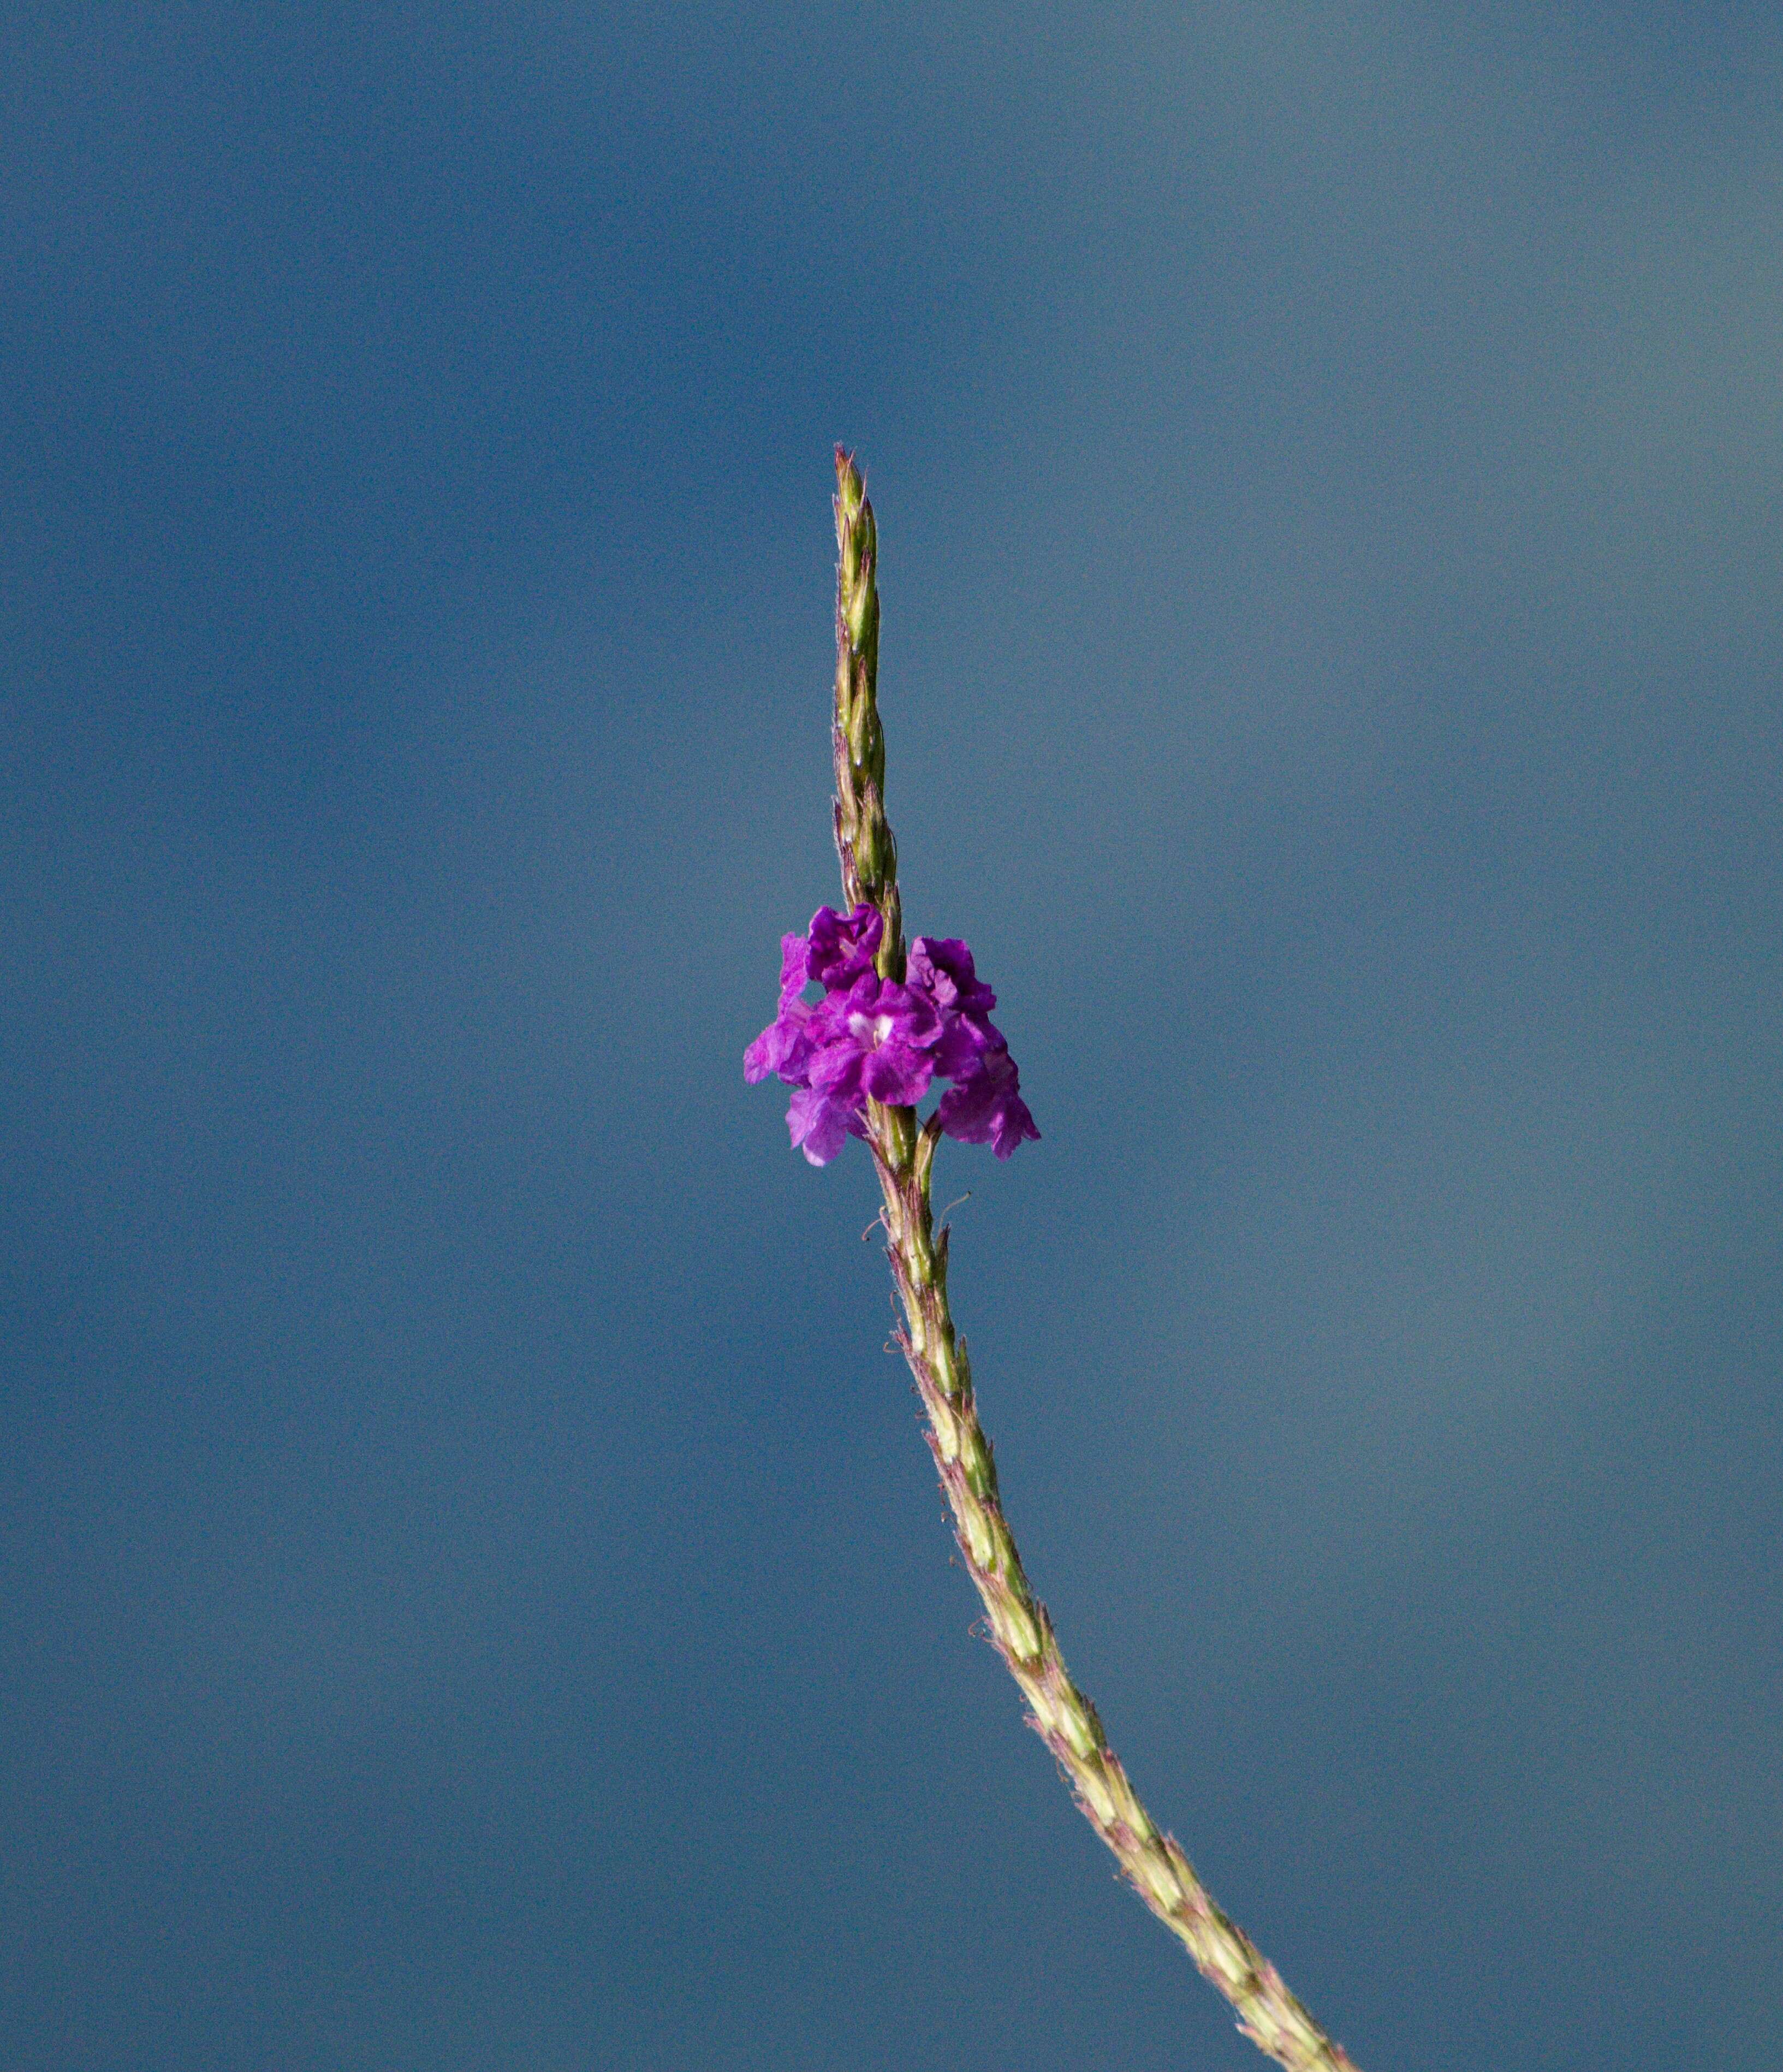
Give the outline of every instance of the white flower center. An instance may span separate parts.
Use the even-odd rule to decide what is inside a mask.
[[[849,1018],[849,1030],[865,1047],[877,1048],[883,1045],[894,1030],[894,1018],[889,1013],[882,1012],[874,1017],[857,1013]]]

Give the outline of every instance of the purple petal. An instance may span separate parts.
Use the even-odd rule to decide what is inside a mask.
[[[980,1059],[988,1053],[1008,1048],[1000,1033],[985,1018],[956,1016],[947,1018],[931,1051],[936,1076],[959,1079],[976,1068]]]
[[[834,1097],[851,1106],[858,1104],[863,1096],[864,1053],[846,1031],[815,1046],[807,1069],[806,1081],[815,1091],[828,1097]]]
[[[770,1075],[775,1070],[772,1053],[772,1045],[778,1031],[778,1023],[763,1030],[746,1046],[744,1060],[746,1083],[754,1085]]]
[[[745,1079],[753,1084],[774,1073],[791,1085],[802,1083],[820,1035],[815,1010],[795,997],[783,1001],[777,1018],[750,1043],[745,1053]]]
[[[782,938],[782,966],[780,984],[780,999],[783,1005],[799,995],[808,978],[809,944],[807,936],[789,933]]]
[[[791,1097],[787,1116],[792,1145],[802,1149],[808,1162],[819,1167],[830,1162],[840,1151],[850,1129],[851,1115],[844,1104],[815,1089],[799,1088]]]
[[[862,1079],[866,1091],[874,1098],[888,1105],[913,1106],[925,1096],[934,1076],[934,1059],[926,1052],[894,1040],[881,1045],[863,1055]]]

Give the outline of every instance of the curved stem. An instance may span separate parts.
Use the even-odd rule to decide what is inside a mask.
[[[992,1449],[979,1420],[965,1345],[955,1331],[948,1298],[948,1230],[934,1234],[929,1189],[935,1137],[929,1128],[916,1132],[912,1110],[869,1109],[869,1138],[884,1196],[890,1262],[906,1318],[898,1339],[916,1382],[927,1422],[927,1436],[967,1568],[986,1611],[991,1638],[1028,1704],[1033,1724],[1068,1778],[1078,1805],[1144,1903],[1181,1938],[1199,1969],[1235,2008],[1243,2032],[1289,2072],[1355,2072],[1351,2059],[1321,2030],[1276,1971],[1214,1901],[1178,1844],[1152,1822],[1108,1744],[1095,1706],[1070,1676],[1047,1612],[1032,1589],[1000,1501]]]
[[[930,1186],[938,1133],[934,1120],[918,1128],[914,1110],[868,1103],[869,1139],[884,1198],[889,1257],[906,1318],[898,1338],[922,1401],[929,1441],[968,1572],[984,1606],[991,1637],[1029,1707],[1030,1720],[1069,1779],[1078,1806],[1145,1904],[1180,1938],[1196,1965],[1238,2012],[1241,2029],[1288,2072],[1356,2072],[1351,2059],[1319,2028],[1255,1946],[1218,1906],[1175,1840],[1153,1823],[1108,1744],[1095,1706],[1070,1676],[1046,1610],[1032,1589],[1001,1506],[992,1447],[979,1420],[965,1344],[955,1332],[948,1299],[949,1231],[934,1231]],[[883,809],[884,743],[875,702],[878,619],[873,516],[852,456],[836,450],[838,543],[836,833],[845,893],[851,905],[864,899],[877,906],[885,922],[879,960],[881,975],[900,978],[905,968],[895,849]]]

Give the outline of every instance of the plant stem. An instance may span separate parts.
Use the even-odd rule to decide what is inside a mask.
[[[934,1231],[930,1182],[939,1132],[933,1120],[919,1128],[914,1109],[868,1103],[869,1139],[881,1186],[889,1257],[906,1320],[897,1338],[915,1380],[927,1422],[927,1436],[968,1572],[984,1606],[991,1638],[1029,1705],[1031,1721],[1067,1777],[1078,1805],[1144,1903],[1181,1938],[1197,1967],[1239,2013],[1240,2029],[1288,2072],[1356,2072],[1351,2059],[1320,2029],[1250,1939],[1220,1910],[1174,1839],[1156,1827],[1108,1745],[1095,1708],[1069,1675],[1047,1613],[1030,1585],[1000,1503],[992,1447],[978,1419],[965,1342],[955,1332],[948,1298],[949,1231]],[[874,520],[852,456],[836,450],[838,564],[835,827],[844,891],[850,906],[867,900],[885,921],[878,962],[881,976],[902,978],[905,964],[894,845],[883,808],[884,741],[876,705],[878,626]]]

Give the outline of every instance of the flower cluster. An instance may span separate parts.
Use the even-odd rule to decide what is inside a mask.
[[[997,1157],[1008,1158],[1019,1143],[1040,1135],[1020,1094],[1019,1074],[1004,1038],[988,1018],[996,997],[976,976],[970,949],[961,941],[920,937],[911,944],[903,982],[879,977],[874,965],[884,925],[877,909],[863,902],[845,917],[828,906],[819,908],[806,935],[783,937],[779,1013],[745,1052],[746,1079],[753,1084],[774,1073],[794,1088],[787,1116],[792,1141],[815,1166],[833,1159],[847,1135],[865,1136],[865,1104],[868,1096],[888,1105],[914,1106],[938,1079],[953,1081],[935,1111],[942,1131],[964,1142],[991,1144]],[[823,989],[819,1001],[804,997],[813,983]]]

